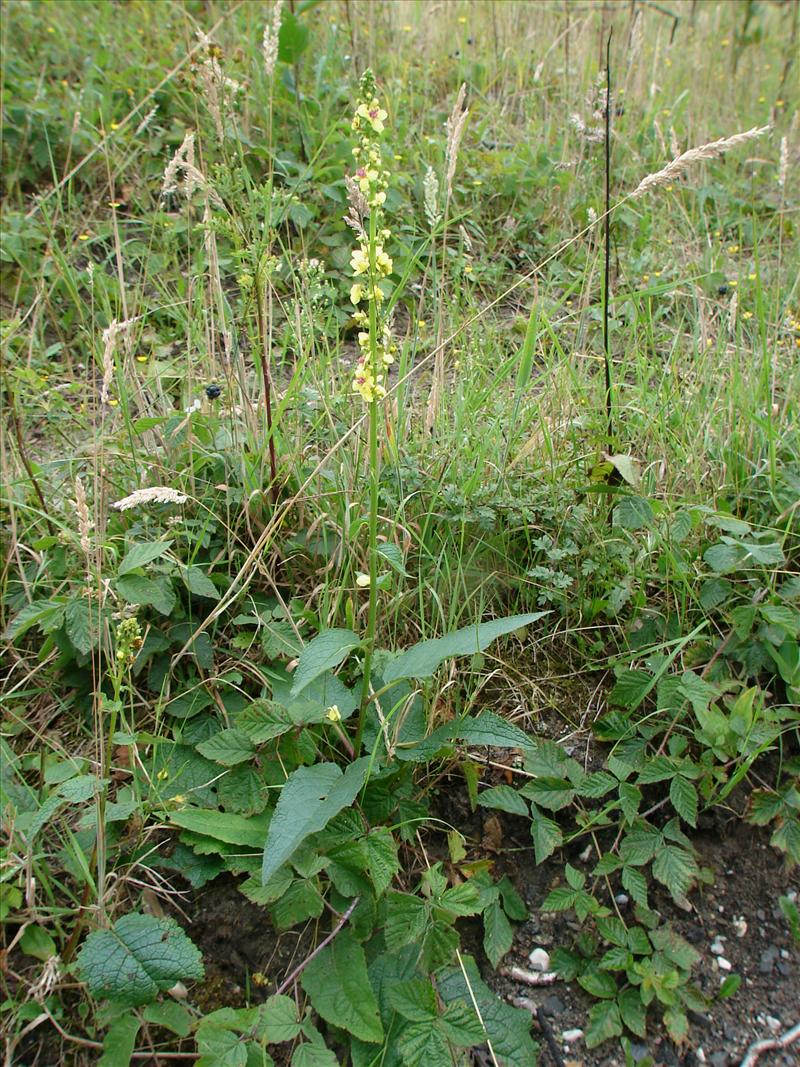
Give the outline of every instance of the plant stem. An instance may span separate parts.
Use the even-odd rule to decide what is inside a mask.
[[[369,476],[370,486],[368,535],[369,541],[369,600],[362,687],[358,726],[354,746],[355,756],[359,754],[370,692],[370,671],[374,645],[377,615],[377,534],[379,478],[378,429],[378,399],[374,392],[369,404]],[[378,371],[378,328],[377,305],[375,299],[371,298],[369,304],[370,355],[374,380],[377,385]],[[374,209],[370,214],[369,233],[370,285],[375,286],[377,275],[375,258],[376,238],[376,213]]]

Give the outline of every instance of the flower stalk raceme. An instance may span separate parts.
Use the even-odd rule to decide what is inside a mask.
[[[369,590],[369,600],[361,706],[354,749],[359,752],[370,691],[370,669],[376,629],[378,585],[377,521],[378,516],[379,459],[378,440],[378,405],[386,395],[385,376],[396,355],[390,325],[383,307],[385,296],[380,282],[393,272],[392,260],[386,249],[391,234],[386,225],[384,209],[389,173],[384,167],[381,140],[388,114],[380,105],[373,72],[367,69],[360,81],[359,96],[351,127],[358,141],[352,150],[356,168],[354,175],[348,178],[350,210],[347,220],[356,233],[357,245],[352,252],[350,264],[353,277],[350,298],[355,307],[354,318],[358,327],[359,358],[353,376],[352,389],[368,407],[370,504],[369,511],[369,575],[359,575],[358,586]]]

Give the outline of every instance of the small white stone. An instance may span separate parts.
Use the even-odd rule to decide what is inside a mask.
[[[623,906],[629,904],[629,896],[624,893],[620,893],[615,896],[615,900],[618,905]]]
[[[720,970],[728,972],[732,970],[732,965],[727,959],[720,955],[717,959],[717,964]]]
[[[703,1047],[698,1047],[695,1054],[698,1062],[702,1063],[706,1063],[706,1058]]]
[[[742,915],[734,921],[733,926],[734,931],[737,937],[740,938],[744,937],[747,933],[748,929],[748,924]]]
[[[723,937],[718,935],[711,944],[710,949],[711,953],[717,956],[722,956],[725,952],[723,943],[726,939]]]
[[[772,1016],[767,1015],[764,1020],[769,1029],[774,1033],[778,1033],[781,1029],[782,1025],[780,1020]]]
[[[782,959],[788,960],[790,958],[790,954],[788,950],[784,949],[780,949],[780,955]]]
[[[567,1044],[572,1044],[579,1040],[583,1037],[583,1030],[577,1028],[573,1029],[567,1030],[562,1033],[562,1041]]]
[[[541,948],[536,948],[530,953],[528,958],[531,968],[535,971],[544,972],[550,970],[550,956],[548,952]]]
[[[798,898],[798,892],[795,890],[791,890],[786,893],[786,896],[790,903],[795,903]]]

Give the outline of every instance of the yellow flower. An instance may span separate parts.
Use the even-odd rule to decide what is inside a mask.
[[[402,28],[403,32],[409,33],[412,32],[412,26],[408,24],[405,24]]]
[[[119,401],[115,398],[111,398],[108,402],[111,407],[115,407],[119,405]]]
[[[144,355],[139,355],[135,357],[137,362],[141,363],[145,363],[148,361],[148,357]]]
[[[483,185],[483,181],[480,179],[474,179],[472,183],[474,187],[478,187]]]
[[[380,107],[379,102],[377,98],[373,98],[369,104],[365,103],[361,103],[356,110],[356,116],[368,122],[375,133],[382,133],[385,128],[384,123],[388,116],[388,113]]]
[[[750,320],[753,316],[753,312],[749,310],[743,312],[742,317],[746,320]]]
[[[356,585],[360,588],[365,588],[369,587],[370,583],[370,575],[363,573],[359,573],[356,577]]]
[[[88,233],[84,233],[79,235],[78,239],[81,241],[87,241],[89,240],[91,235]]]
[[[353,304],[358,305],[364,296],[363,286],[359,283],[355,283],[351,288],[350,293],[350,299]]]
[[[748,276],[749,280],[756,280],[757,276],[756,272],[751,272]]]
[[[366,273],[369,269],[369,256],[367,251],[362,246],[353,250],[351,254],[351,268],[356,276]]]
[[[457,20],[459,24],[463,25],[467,23],[467,18],[464,16],[459,16]]]
[[[390,256],[379,246],[376,250],[376,266],[380,274],[384,276],[392,274],[393,262]]]
[[[120,126],[121,124],[116,122],[112,122],[111,124],[110,122],[110,129],[113,131],[117,130]]]
[[[731,254],[735,254],[739,252],[739,244],[732,244],[727,247],[727,252]]]
[[[333,723],[337,723],[341,721],[342,717],[338,706],[334,704],[327,709],[326,714],[326,718]]]

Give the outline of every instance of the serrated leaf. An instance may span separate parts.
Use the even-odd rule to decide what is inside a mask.
[[[445,659],[482,652],[496,639],[531,624],[550,612],[545,611],[494,620],[463,628],[441,637],[423,641],[407,650],[390,662],[383,673],[384,683],[390,683],[405,678],[426,678],[432,676]]]
[[[665,844],[658,850],[652,865],[652,875],[665,885],[675,899],[683,900],[693,885],[699,873],[697,864],[693,856],[684,849],[671,844]]]
[[[65,611],[65,629],[68,637],[75,649],[82,654],[87,655],[97,643],[98,637],[96,624],[97,619],[92,619],[89,603],[86,599],[79,597],[71,600],[67,603]]]
[[[103,1051],[97,1062],[97,1067],[128,1067],[135,1049],[136,1039],[140,1026],[140,1020],[130,1013],[126,1013],[112,1022],[103,1040]]]
[[[267,807],[269,796],[269,788],[257,770],[251,765],[239,765],[223,776],[216,783],[219,803],[225,811],[246,815],[260,814]]]
[[[598,771],[586,775],[580,782],[576,790],[577,796],[593,799],[600,799],[617,786],[618,782],[614,775],[606,771]]]
[[[535,861],[538,866],[563,844],[563,833],[557,823],[535,810],[532,815],[531,828],[531,835],[534,843]]]
[[[774,832],[770,840],[771,845],[786,853],[794,863],[800,863],[800,820],[790,816]]]
[[[297,1046],[292,1056],[291,1067],[339,1067],[339,1060],[333,1052],[322,1046],[306,1042]]]
[[[384,934],[388,950],[393,954],[406,945],[420,941],[424,935],[428,921],[428,912],[426,904],[420,897],[397,891],[392,891],[387,894],[387,916]]]
[[[194,1018],[187,1008],[173,1001],[168,1000],[148,1005],[144,1010],[142,1014],[145,1022],[168,1029],[180,1037],[188,1037],[194,1024]]]
[[[398,982],[388,989],[387,999],[390,1006],[404,1018],[412,1022],[423,1022],[436,1020],[438,1014],[436,994],[431,982],[418,979],[411,979]]]
[[[405,567],[403,554],[400,548],[392,543],[383,543],[378,545],[377,549],[377,553],[380,558],[386,561],[393,570],[402,577],[408,577]]]
[[[362,757],[349,765],[344,773],[334,763],[321,763],[308,767],[300,767],[290,775],[282,789],[265,844],[261,880],[265,883],[309,835],[323,829],[334,816],[354,802],[366,779],[371,762],[370,757]]]
[[[619,672],[616,682],[609,696],[610,703],[630,709],[635,709],[642,701],[653,687],[655,683],[655,677],[648,671],[641,669],[625,669]]]
[[[500,748],[523,748],[531,743],[531,738],[511,722],[491,711],[482,711],[478,716],[464,718],[454,725],[453,738],[460,740],[468,745],[485,746]]]
[[[77,969],[94,997],[111,999],[128,1006],[135,1006],[153,1000],[159,991],[166,991],[180,981],[201,979],[204,973],[200,953],[176,922],[168,917],[158,918],[149,915],[129,914],[120,918],[111,929],[96,931],[89,935],[76,960]]]
[[[266,1002],[258,1007],[258,1018],[254,1028],[254,1032],[258,1039],[270,1044],[292,1041],[297,1037],[301,1030],[301,1023],[298,1019],[298,1008],[293,998],[284,995],[274,994],[268,998]]]
[[[634,531],[652,526],[654,519],[653,510],[650,502],[646,499],[634,496],[622,498],[619,503],[614,509],[613,517],[616,524],[627,530]]]
[[[325,672],[339,665],[351,651],[361,645],[361,639],[352,631],[344,629],[331,629],[321,633],[306,645],[301,654],[294,675],[291,696],[296,697],[315,679]]]
[[[597,965],[591,964],[583,974],[578,977],[578,982],[582,988],[596,998],[605,999],[613,999],[617,993],[617,983],[612,975],[600,970]]]
[[[171,614],[176,602],[176,597],[170,581],[165,577],[150,578],[143,575],[129,574],[116,580],[115,587],[118,594],[129,603],[138,606],[152,606],[161,614],[167,616]]]
[[[206,758],[225,766],[231,767],[248,760],[254,755],[254,746],[249,734],[239,728],[229,728],[221,731],[205,741],[197,745],[197,751]]]
[[[192,594],[213,600],[220,600],[220,594],[217,588],[201,567],[193,565],[185,567],[182,572],[185,584]]]
[[[172,545],[172,540],[133,544],[120,563],[117,572],[117,576],[124,576],[135,570],[144,566],[165,554]]]
[[[670,800],[675,810],[682,819],[693,827],[697,827],[698,803],[698,797],[696,787],[689,781],[680,775],[675,775],[670,784]]]
[[[448,1004],[458,1001],[471,1006],[474,998],[486,1035],[499,1061],[506,1067],[529,1067],[537,1061],[537,1046],[530,1037],[531,1020],[530,1013],[510,1006],[498,997],[483,981],[473,958],[463,953],[460,966],[448,967],[437,975],[437,989],[444,1002]],[[461,966],[467,974],[466,980]]]
[[[528,805],[518,792],[509,785],[499,785],[487,789],[480,793],[477,800],[479,806],[512,814],[527,817],[529,813]]]
[[[483,921],[484,929],[483,946],[487,956],[495,970],[503,957],[511,948],[513,941],[513,930],[498,900],[487,905],[483,913]]]
[[[621,881],[623,886],[637,904],[646,908],[648,905],[648,898],[647,879],[636,867],[626,866],[622,870]]]
[[[619,1007],[614,1000],[604,1000],[594,1005],[589,1012],[588,1023],[585,1036],[586,1047],[591,1049],[614,1037],[621,1036],[623,1029]]]
[[[376,897],[380,897],[388,888],[400,868],[397,853],[397,846],[389,829],[385,827],[377,827],[369,832],[363,840],[367,861],[367,868],[375,891]]]
[[[630,987],[621,991],[617,998],[618,1005],[622,1021],[626,1027],[639,1037],[646,1037],[646,1010],[637,987]]]
[[[556,777],[541,777],[528,781],[520,792],[537,805],[556,812],[569,805],[574,798],[575,791],[570,783],[564,779]]]
[[[53,600],[38,600],[24,606],[10,622],[6,628],[4,635],[5,640],[10,642],[15,640],[33,627],[37,627],[43,632],[49,632],[60,627],[64,621],[65,603]]]
[[[349,929],[343,929],[331,944],[309,962],[302,974],[300,981],[314,1008],[321,1017],[366,1042],[379,1042],[383,1040],[384,1033],[375,996],[369,981],[364,951]]]

